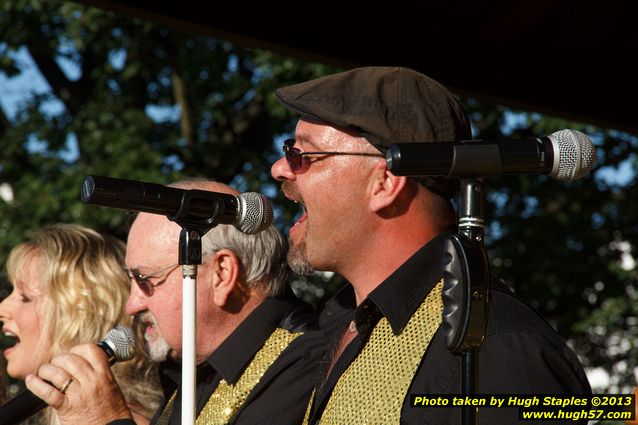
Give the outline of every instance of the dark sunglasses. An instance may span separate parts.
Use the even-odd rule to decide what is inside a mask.
[[[153,295],[154,289],[164,283],[172,271],[181,264],[176,264],[161,269],[152,273],[142,275],[139,270],[135,269],[130,270],[125,268],[124,269],[130,279],[134,281],[138,285],[139,289],[143,292],[145,296],[149,297]],[[160,274],[167,271],[169,271],[164,277],[154,284],[149,280],[152,278],[158,278]]]
[[[379,157],[385,157],[385,155],[378,153],[339,152],[324,151],[308,152],[303,152],[297,148],[294,147],[295,139],[289,139],[284,141],[283,149],[286,160],[292,172],[296,174],[302,173],[307,170],[309,163],[308,159],[304,157],[311,155],[347,155],[356,156]]]

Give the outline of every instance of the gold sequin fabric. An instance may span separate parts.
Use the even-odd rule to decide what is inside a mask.
[[[266,341],[234,385],[228,383],[222,379],[219,385],[209,399],[196,421],[196,425],[208,425],[227,424],[237,411],[243,404],[252,390],[257,384],[267,370],[294,339],[303,333],[292,333],[284,329],[277,328]],[[174,402],[177,392],[174,392],[157,421],[155,425],[168,425]]]
[[[256,354],[235,384],[230,384],[222,379],[219,385],[207,402],[196,421],[196,425],[216,425],[227,424],[243,404],[252,390],[258,383],[268,369],[293,340],[303,333],[292,333],[286,329],[277,328],[266,341],[262,347]]]
[[[381,318],[370,335],[368,342],[342,375],[336,385],[320,420],[321,425],[364,425],[399,424],[402,405],[414,375],[433,336],[441,323],[443,305],[441,295],[442,279],[428,295],[399,335],[394,334],[386,318]]]
[[[173,407],[174,402],[177,394],[177,391],[175,391],[170,398],[163,410],[162,413],[155,423],[155,425],[168,425]]]
[[[313,402],[315,394],[315,389],[313,389],[309,401],[308,406],[307,406],[303,421],[302,420],[302,425],[308,425],[310,416],[312,410]]]

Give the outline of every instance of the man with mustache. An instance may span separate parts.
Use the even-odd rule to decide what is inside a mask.
[[[323,350],[317,332],[311,332],[314,318],[306,305],[299,302],[287,290],[286,241],[273,226],[255,235],[245,235],[231,225],[217,225],[202,237],[202,264],[198,267],[197,288],[197,330],[196,343],[197,369],[196,398],[198,423],[267,424],[297,424],[301,422],[314,384],[315,372]],[[126,259],[132,289],[125,310],[143,323],[145,339],[151,358],[160,363],[161,378],[166,400],[153,419],[153,424],[180,424],[181,399],[182,281],[178,260],[179,226],[163,216],[140,213],[133,223],[128,237]],[[103,351],[91,344],[74,347],[69,354],[62,354],[40,369],[37,377],[26,378],[29,389],[57,410],[62,424],[132,424],[130,414],[112,377]],[[223,184],[206,181],[193,181],[174,185],[186,189],[197,189],[238,195],[237,191]],[[64,394],[44,381],[64,382],[70,378],[74,379]]]
[[[455,228],[456,219],[450,199],[458,189],[458,181],[442,178],[417,179],[394,175],[387,167],[384,153],[391,144],[413,142],[449,142],[472,139],[470,125],[462,106],[442,85],[425,76],[407,68],[371,67],[356,69],[279,89],[275,94],[282,104],[300,115],[294,138],[284,142],[284,156],[272,166],[272,177],[281,182],[284,195],[303,206],[303,214],[290,228],[288,261],[293,270],[304,275],[316,270],[337,272],[350,282],[327,304],[320,317],[320,327],[332,339],[306,424],[459,424],[461,408],[415,408],[410,405],[410,394],[461,394],[461,357],[448,352],[441,326],[442,302],[443,244]],[[590,393],[589,383],[577,358],[546,322],[500,283],[493,283],[486,339],[480,352],[479,393],[539,394],[543,393],[574,394]],[[480,424],[518,424],[518,409],[480,408]]]

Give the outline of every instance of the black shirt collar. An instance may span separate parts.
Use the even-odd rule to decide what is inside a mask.
[[[235,383],[243,371],[266,340],[278,326],[280,322],[294,306],[291,301],[279,298],[268,298],[261,303],[205,361],[197,366],[197,373],[198,381],[205,376],[210,376],[208,371],[212,368],[224,379],[229,383]],[[179,385],[181,378],[181,364],[170,360],[159,365],[162,374],[168,376],[174,383]]]
[[[438,236],[426,244],[374,290],[367,296],[378,308],[383,316],[387,318],[395,334],[400,333],[421,303],[425,297],[442,277],[443,257],[443,249],[445,242],[449,237],[451,233],[447,232]]]
[[[395,334],[400,333],[428,293],[442,277],[443,246],[452,232],[446,232],[437,236],[421,248],[392,274],[377,286],[359,306],[357,307],[352,286],[348,285],[338,292],[332,300],[328,302],[320,320],[321,328],[329,327],[331,322],[338,321],[349,321],[353,319],[352,313],[354,309],[354,318],[357,324],[374,321],[370,316],[378,312],[386,318]]]
[[[229,383],[234,383],[257,352],[276,328],[282,319],[291,308],[291,303],[282,299],[268,298],[257,307],[218,348],[206,361]]]

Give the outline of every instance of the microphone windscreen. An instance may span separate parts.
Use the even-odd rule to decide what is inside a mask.
[[[118,325],[109,331],[105,337],[97,344],[103,348],[109,357],[110,363],[127,360],[131,358],[135,352],[136,345],[136,341],[134,333],[129,327]]]
[[[593,167],[596,159],[596,150],[590,138],[585,134],[579,131],[565,129],[553,133],[550,137],[554,150],[554,162],[550,176],[560,180],[573,180],[581,178],[588,174]]]
[[[239,216],[236,225],[243,233],[250,234],[254,234],[264,230],[273,223],[273,207],[269,200],[262,194],[254,192],[243,193],[238,196],[239,204]]]

